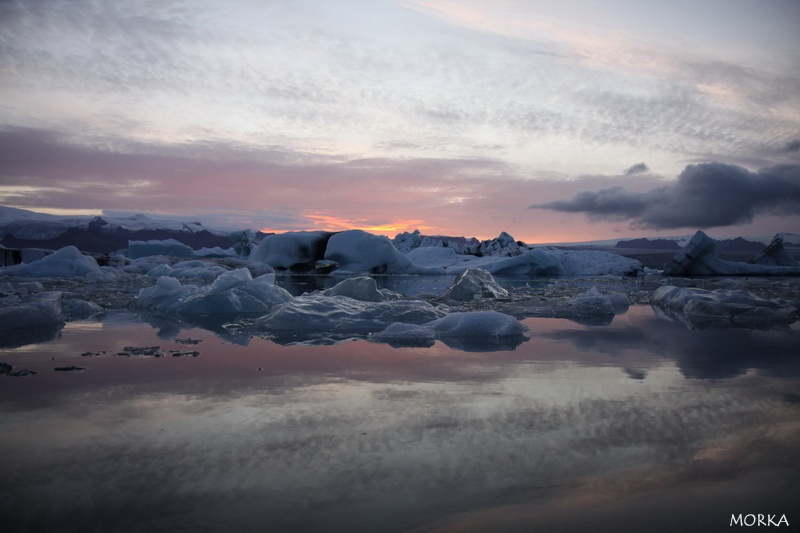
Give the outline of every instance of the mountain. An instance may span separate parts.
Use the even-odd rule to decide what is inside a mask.
[[[0,206],[0,244],[5,247],[18,249],[29,248],[59,249],[72,244],[84,252],[105,254],[128,247],[128,240],[153,240],[174,239],[194,249],[219,247],[228,248],[234,245],[229,233],[206,228],[199,222],[182,222],[164,219],[157,219],[141,214],[125,217],[89,216],[57,216]]]

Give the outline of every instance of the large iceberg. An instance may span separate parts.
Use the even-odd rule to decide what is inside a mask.
[[[671,262],[664,266],[663,274],[669,276],[709,276],[713,275],[732,276],[748,275],[753,276],[795,276],[800,275],[800,266],[786,266],[775,261],[770,262],[762,259],[759,264],[748,263],[724,260],[716,257],[717,249],[717,243],[701,231],[697,231],[690,241],[683,249],[676,253]],[[781,243],[774,243],[774,248],[779,248]],[[783,258],[779,250],[772,251]]]
[[[166,239],[162,240],[153,240],[141,241],[133,240],[128,242],[127,255],[132,259],[151,256],[164,256],[188,258],[193,256],[194,252],[192,248],[174,239]]]
[[[64,326],[65,318],[62,312],[62,293],[58,291],[47,291],[21,296],[12,293],[0,299],[0,347],[11,348],[27,344],[52,340]]]
[[[250,254],[250,260],[265,263],[278,270],[312,270],[316,262],[324,258],[328,240],[332,234],[326,232],[313,231],[309,232],[289,232],[281,234],[266,235]]]
[[[360,230],[349,230],[331,236],[328,242],[324,258],[336,262],[339,266],[335,273],[407,274],[444,274],[442,268],[417,266],[409,258],[398,251],[388,237],[371,234]]]
[[[757,327],[793,323],[798,317],[798,303],[783,299],[767,300],[759,297],[747,291],[726,289],[710,290],[672,286],[661,286],[652,294],[651,303],[655,310],[662,316],[683,322],[689,326],[697,328],[734,326]]]

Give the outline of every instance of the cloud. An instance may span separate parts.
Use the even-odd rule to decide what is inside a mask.
[[[585,214],[594,220],[631,220],[636,227],[656,229],[687,228],[707,228],[749,223],[758,215],[800,215],[800,165],[779,165],[753,172],[738,166],[719,163],[688,165],[674,183],[642,193],[627,191],[620,187],[613,187],[597,191],[580,192],[570,200],[561,200],[529,206],[533,208]]]
[[[647,172],[651,169],[643,162],[633,165],[624,171],[624,175],[628,176],[634,174]]]

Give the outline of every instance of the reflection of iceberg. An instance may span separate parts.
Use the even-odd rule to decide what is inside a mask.
[[[411,324],[396,322],[381,331],[370,336],[370,340],[378,342],[386,342],[393,346],[429,346],[438,339],[451,348],[473,352],[484,352],[506,350],[512,350],[528,339],[525,335],[529,328],[509,315],[493,311],[477,311],[475,312],[456,312],[439,319],[423,324]]]
[[[766,300],[746,291],[721,289],[712,291],[696,288],[684,288],[673,286],[662,286],[652,294],[651,303],[658,316],[682,322],[692,329],[727,328],[731,327],[764,328],[793,323],[797,317],[798,310],[796,305],[786,300]]]

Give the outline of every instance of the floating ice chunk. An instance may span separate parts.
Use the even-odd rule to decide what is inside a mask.
[[[152,256],[191,257],[193,256],[192,248],[174,239],[166,239],[164,240],[132,241],[128,241],[128,257],[135,259],[143,257]]]
[[[104,308],[95,303],[77,299],[63,301],[61,307],[62,307],[62,311],[66,318],[73,320],[79,320],[86,319],[104,312]]]
[[[2,273],[11,276],[44,278],[51,277],[66,278],[87,277],[98,280],[105,280],[112,279],[113,275],[99,267],[97,262],[93,257],[84,255],[74,246],[67,246],[37,261],[26,264],[21,264],[3,268]]]
[[[58,291],[46,291],[22,299],[15,297],[3,298],[0,302],[0,331],[29,328],[39,326],[58,324],[63,324],[64,318],[62,312],[61,301],[62,293]]]
[[[287,303],[276,308],[272,313],[257,320],[256,326],[267,331],[315,331],[321,334],[334,333],[367,333],[381,330],[393,322],[419,324],[432,321],[445,315],[447,311],[420,300],[397,300],[373,302],[357,300],[346,296],[326,296],[320,293],[313,293],[296,297]]]
[[[243,314],[266,314],[275,306],[289,301],[292,297],[285,289],[274,285],[274,274],[267,274],[253,279],[248,269],[242,268],[223,273],[210,285],[203,287],[197,287],[193,285],[182,285],[177,279],[169,277],[160,277],[154,286],[140,290],[134,305],[139,308],[184,317]]]
[[[140,290],[134,303],[134,307],[141,309],[168,314],[174,314],[181,303],[185,299],[189,296],[198,292],[199,288],[194,285],[182,285],[180,281],[175,278],[164,276],[159,278],[154,285]]]
[[[773,266],[781,266],[800,267],[800,263],[786,250],[783,239],[780,234],[775,236],[773,240],[767,245],[767,247],[754,258],[751,263],[760,265]]]
[[[374,302],[381,301],[399,299],[401,295],[385,289],[379,290],[376,282],[373,278],[366,276],[349,278],[342,281],[333,287],[322,292],[324,296],[346,296],[357,300]]]
[[[429,345],[435,340],[440,340],[450,347],[466,351],[492,351],[513,349],[527,339],[526,334],[530,329],[512,316],[493,311],[477,311],[473,312],[455,312],[436,320],[420,325],[393,323],[381,331],[370,336],[370,340],[389,343],[396,346]]]
[[[663,316],[683,321],[690,326],[705,327],[738,325],[748,327],[775,324],[788,324],[797,320],[798,310],[797,304],[784,300],[766,300],[744,290],[731,290],[723,289],[711,291],[697,288],[684,288],[672,286],[658,287],[651,297],[651,303]]]
[[[168,276],[183,279],[201,279],[207,281],[213,280],[223,273],[228,272],[225,268],[202,261],[198,260],[177,262],[173,265],[163,264],[159,265],[147,272],[147,276],[154,277]]]
[[[464,301],[468,301],[485,298],[503,298],[508,297],[509,293],[504,288],[500,287],[490,273],[484,269],[474,268],[470,268],[456,278],[455,283],[446,291],[446,296],[454,300]]]
[[[359,230],[350,230],[332,235],[327,244],[324,258],[339,263],[340,267],[334,272],[341,273],[372,273],[443,274],[444,270],[437,268],[428,268],[415,265],[409,258],[398,251],[387,237],[375,235]]]
[[[594,285],[586,293],[577,296],[569,300],[569,310],[567,314],[575,316],[602,315],[608,315],[623,314],[628,310],[630,303],[628,297],[624,294],[612,292],[605,294],[600,293]]]
[[[312,232],[290,232],[265,236],[258,246],[251,252],[249,257],[251,261],[267,263],[273,268],[282,270],[291,269],[312,269],[315,262],[323,258],[325,254],[325,248],[330,234],[326,232],[314,231]]]

